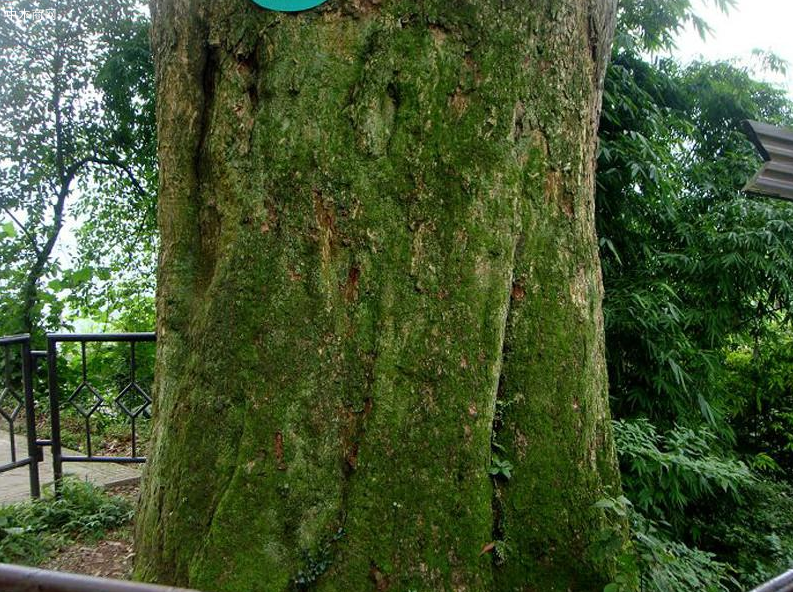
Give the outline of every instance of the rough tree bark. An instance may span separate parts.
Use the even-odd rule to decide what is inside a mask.
[[[610,562],[594,559],[589,546],[605,523],[593,502],[619,488],[607,406],[599,265],[593,219],[593,168],[601,85],[614,19],[614,0],[335,0],[298,16],[268,12],[248,1],[154,0],[153,9],[158,91],[161,253],[159,278],[156,419],[137,532],[137,574],[145,579],[215,590],[598,590],[609,577]],[[511,464],[511,477],[488,474],[494,455]]]

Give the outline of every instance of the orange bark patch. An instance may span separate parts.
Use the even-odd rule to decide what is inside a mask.
[[[348,302],[352,302],[358,299],[358,286],[360,275],[360,268],[355,264],[350,267],[348,273],[348,277],[343,289],[345,300]]]
[[[284,461],[284,451],[283,436],[280,431],[275,433],[275,440],[274,444],[275,452],[276,463],[279,470],[286,470],[286,465]]]
[[[349,466],[353,470],[357,468],[357,459],[359,448],[359,443],[355,442],[351,445],[346,457],[346,461]]]
[[[526,294],[525,288],[518,283],[513,283],[511,294],[512,300],[520,301],[524,299]]]
[[[343,426],[341,432],[343,458],[346,464],[347,472],[351,472],[357,468],[357,461],[360,445],[360,441],[364,432],[364,427],[363,423],[372,410],[373,403],[371,398],[367,398],[362,409],[358,410],[347,408],[342,409]]]

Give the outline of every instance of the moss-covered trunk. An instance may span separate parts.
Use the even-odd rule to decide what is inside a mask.
[[[332,0],[318,9],[297,15],[270,13],[245,0],[155,0],[153,8],[158,87],[161,253],[158,302],[158,354],[154,441],[144,486],[137,536],[137,571],[142,578],[215,590],[599,590],[610,567],[591,559],[588,546],[602,525],[592,503],[619,485],[608,422],[601,313],[601,286],[593,221],[593,169],[600,86],[614,12],[612,0]]]

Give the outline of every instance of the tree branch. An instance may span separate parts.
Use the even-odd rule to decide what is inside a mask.
[[[2,206],[2,209],[9,217],[15,225],[19,228],[30,243],[37,255],[40,251],[38,245],[34,238],[27,229],[15,216],[8,208]]]
[[[125,173],[136,190],[139,194],[144,197],[148,195],[147,193],[138,180],[130,167],[119,160],[109,158],[89,157],[82,160],[80,165],[89,163],[112,166],[121,170]]]

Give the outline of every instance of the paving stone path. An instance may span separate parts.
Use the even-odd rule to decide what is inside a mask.
[[[125,465],[110,463],[74,463],[70,462],[63,465],[64,473],[74,475],[81,479],[87,480],[97,485],[106,486],[129,482],[140,477],[140,465]],[[0,474],[0,505],[5,505],[30,498],[29,481],[29,468],[25,466]],[[49,447],[44,447],[44,461],[39,464],[39,476],[42,487],[53,482],[52,464]],[[11,451],[9,433],[4,430],[0,430],[0,465],[11,461]],[[18,435],[16,441],[18,458],[26,456],[26,443],[24,435]],[[81,453],[63,447],[62,451],[63,455],[80,455]]]

